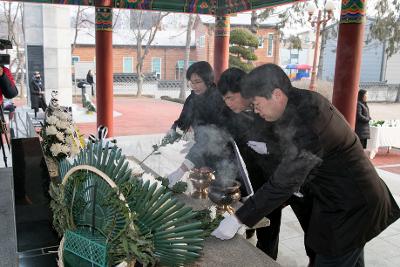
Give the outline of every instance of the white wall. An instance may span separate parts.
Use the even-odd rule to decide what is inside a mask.
[[[46,95],[46,100],[50,100],[52,90],[58,90],[60,104],[64,106],[71,106],[72,104],[71,58],[70,27],[70,10],[68,6],[54,5],[30,4],[24,3],[24,20],[26,40],[26,45],[39,45],[43,46],[44,62],[44,71]]]

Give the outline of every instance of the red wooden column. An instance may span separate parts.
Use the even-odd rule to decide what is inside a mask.
[[[108,127],[108,137],[113,137],[113,68],[112,45],[112,9],[107,7],[96,7],[96,32],[95,36],[96,40],[96,90],[97,122],[97,126],[103,125]]]
[[[214,63],[215,81],[218,81],[221,74],[225,70],[229,67],[229,47],[230,25],[230,18],[227,14],[223,16],[216,16],[215,28],[214,51]]]
[[[338,110],[342,113],[353,129],[355,125],[355,120],[357,100],[357,96],[359,88],[360,71],[362,55],[365,20],[365,0],[342,0],[341,13],[339,28],[335,73],[333,95],[333,103]]]

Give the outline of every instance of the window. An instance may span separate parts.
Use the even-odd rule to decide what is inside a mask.
[[[152,58],[152,72],[155,72],[157,77],[157,79],[161,79],[161,58]]]
[[[72,65],[75,65],[75,63],[80,61],[80,57],[78,56],[72,56]]]
[[[268,57],[272,57],[273,55],[273,43],[274,39],[273,34],[268,34],[268,42],[267,55]]]
[[[184,76],[184,70],[183,72],[184,66],[184,60],[178,60],[176,64],[175,79],[178,80],[182,80]],[[192,64],[196,62],[197,61],[189,61],[188,63],[188,67],[192,65]]]
[[[203,35],[199,37],[198,44],[199,47],[205,47],[205,35]]]
[[[123,57],[123,73],[133,73],[133,57]]]
[[[264,38],[260,36],[259,38],[258,36],[258,48],[263,48],[264,46]]]

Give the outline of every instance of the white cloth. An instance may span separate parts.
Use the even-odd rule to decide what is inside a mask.
[[[263,154],[264,155],[268,154],[268,150],[266,144],[267,143],[255,141],[248,141],[247,144],[252,149],[259,154]]]
[[[400,147],[400,127],[377,127],[371,126],[370,129],[370,139],[368,139],[367,143],[367,147],[366,149],[370,151],[370,157],[372,160],[378,151],[379,147]]]
[[[233,215],[229,215],[227,216],[222,220],[217,228],[210,234],[222,240],[227,240],[233,238],[235,235],[243,225],[237,218],[234,214]]]

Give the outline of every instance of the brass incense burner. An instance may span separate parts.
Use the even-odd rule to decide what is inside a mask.
[[[209,188],[209,196],[208,194],[209,199],[217,205],[217,213],[222,214],[225,212],[232,214],[236,211],[230,206],[240,200],[241,195],[240,190],[240,186],[241,186],[240,182],[234,180],[232,181],[216,181],[212,183]]]
[[[202,199],[206,199],[208,195],[208,188],[210,184],[214,179],[215,181],[214,171],[210,168],[206,167],[202,167],[200,168],[196,168],[192,169],[189,175],[189,179],[192,183],[193,186],[195,190],[191,195],[193,198]]]

